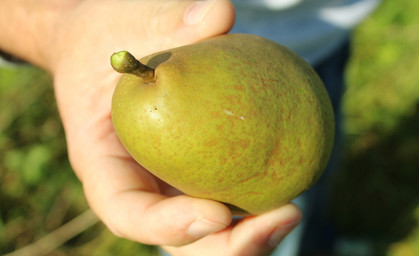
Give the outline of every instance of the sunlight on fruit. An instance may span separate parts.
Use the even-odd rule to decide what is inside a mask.
[[[355,31],[353,42],[353,53],[347,72],[348,85],[344,100],[345,132],[344,166],[338,182],[332,214],[342,230],[348,234],[367,235],[384,256],[419,256],[419,192],[417,184],[419,177],[419,74],[417,70],[419,66],[419,0],[384,0],[378,11]],[[81,185],[68,162],[64,132],[55,103],[51,77],[47,73],[28,65],[0,67],[0,255],[32,243],[80,215],[88,208]],[[102,256],[125,255],[136,255],[147,256],[156,255],[154,248],[115,237],[100,223],[89,228],[54,251],[49,255],[98,255]]]

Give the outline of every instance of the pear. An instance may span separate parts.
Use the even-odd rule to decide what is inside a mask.
[[[287,48],[264,38],[245,34],[229,34],[215,37],[192,44],[156,53],[138,60],[126,51],[115,53],[111,58],[111,63],[116,71],[126,73],[120,79],[113,94],[111,115],[115,130],[122,144],[137,162],[157,177],[190,196],[215,200],[224,203],[232,209],[235,214],[260,214],[285,204],[312,186],[321,175],[328,161],[332,149],[334,134],[334,118],[331,103],[322,81],[311,67],[300,57]]]

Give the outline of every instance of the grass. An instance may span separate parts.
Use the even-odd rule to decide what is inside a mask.
[[[365,237],[372,241],[379,255],[400,256],[419,255],[419,231],[418,227],[419,213],[419,189],[417,185],[419,178],[419,163],[418,159],[419,151],[419,75],[416,70],[419,65],[419,34],[415,31],[419,30],[419,17],[414,13],[419,7],[419,2],[406,0],[400,1],[387,0],[375,14],[357,29],[354,36],[353,53],[347,72],[348,87],[345,96],[344,108],[346,140],[344,152],[343,169],[338,178],[334,196],[334,207],[332,214],[342,231],[348,236]]]
[[[419,191],[417,187],[419,163],[419,75],[416,70],[419,65],[419,19],[419,2],[415,0],[386,0],[378,11],[355,31],[353,41],[353,53],[347,71],[347,89],[344,102],[345,130],[345,144],[342,170],[338,175],[332,197],[331,217],[345,236],[366,238],[374,245],[377,255],[394,256],[409,256],[419,255]],[[88,207],[83,195],[81,186],[68,163],[64,134],[54,100],[50,76],[38,69],[30,66],[0,67],[0,254],[16,250],[40,239],[85,212]],[[99,221],[46,255],[155,255],[154,248],[114,237]]]
[[[12,251],[32,243],[45,236],[84,212],[88,207],[83,195],[81,186],[68,163],[64,133],[57,111],[51,84],[51,79],[45,72],[30,66],[8,66],[0,69],[0,183],[0,254]],[[117,238],[108,231],[101,223],[97,224],[71,239],[62,246],[46,255],[152,255],[153,248]]]

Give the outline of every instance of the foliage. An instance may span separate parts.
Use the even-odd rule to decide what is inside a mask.
[[[387,0],[372,17],[356,30],[353,42],[353,54],[347,72],[347,88],[344,105],[346,140],[343,158],[343,170],[339,173],[334,192],[331,214],[344,234],[353,237],[365,237],[372,242],[377,251],[376,255],[386,255],[398,256],[419,255],[419,188],[417,184],[419,177],[419,164],[418,160],[419,150],[419,75],[416,70],[419,65],[419,18],[414,10],[419,9],[419,2],[406,0],[400,1]]]
[[[36,241],[82,213],[88,207],[83,195],[81,185],[75,176],[68,161],[64,133],[57,110],[50,76],[44,72],[28,65],[22,66],[7,66],[0,69],[0,191],[0,254],[12,251]],[[112,234],[101,224],[97,224],[85,232],[72,239],[63,246],[48,255],[130,255],[134,254],[143,255],[152,255],[152,248],[117,238]]]
[[[355,31],[353,42],[353,53],[347,71],[347,88],[344,105],[345,146],[343,152],[343,167],[337,178],[332,197],[331,217],[346,237],[367,237],[374,245],[379,255],[398,256],[419,255],[419,192],[416,184],[419,179],[419,103],[419,74],[415,71],[419,65],[419,17],[416,12],[419,8],[419,2],[415,0],[386,0],[378,11]],[[83,195],[81,186],[68,163],[64,133],[56,108],[50,75],[29,65],[0,67],[0,254],[12,251],[36,241],[83,213],[88,207]],[[97,223],[49,254],[56,255],[155,255],[153,248],[114,237],[101,223]]]

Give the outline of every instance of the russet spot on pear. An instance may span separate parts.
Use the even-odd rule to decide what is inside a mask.
[[[235,214],[259,214],[285,204],[312,186],[321,175],[328,161],[332,149],[334,134],[333,110],[327,93],[318,75],[303,59],[285,47],[261,37],[243,34],[230,34],[215,37],[193,44],[153,54],[138,60],[125,51],[114,54],[111,59],[113,67],[124,74],[117,84],[112,101],[112,120],[118,136],[124,146],[136,161],[156,176],[190,196],[217,200],[229,206]]]

